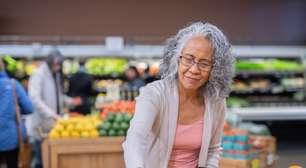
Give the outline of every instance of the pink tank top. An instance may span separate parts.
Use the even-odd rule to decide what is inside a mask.
[[[169,168],[196,168],[198,164],[198,159],[201,146],[202,143],[203,125],[204,120],[202,116],[202,119],[192,124],[185,125],[181,124],[177,125],[176,133],[175,137],[174,144],[169,162],[168,167]]]

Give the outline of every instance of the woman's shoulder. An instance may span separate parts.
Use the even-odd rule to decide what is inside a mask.
[[[169,89],[171,86],[171,82],[169,80],[163,79],[159,79],[161,80],[152,81],[154,82],[149,83],[140,89],[142,89],[149,90],[162,93],[166,93],[164,92]]]
[[[161,80],[157,80],[150,83],[140,88],[140,93],[138,99],[149,99],[154,102],[159,102],[163,100],[170,93],[170,89],[168,89],[172,86],[166,80],[162,79]]]
[[[49,77],[51,73],[49,69],[47,64],[46,63],[42,63],[42,65],[41,63],[37,70],[36,69],[30,77],[30,79],[35,80],[41,79],[45,79],[49,78]]]
[[[216,121],[219,117],[221,120],[224,116],[226,112],[226,99],[224,98],[217,98],[219,99],[214,99],[210,101],[211,105],[212,114],[214,117]]]

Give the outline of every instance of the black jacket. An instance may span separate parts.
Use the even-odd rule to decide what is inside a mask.
[[[78,72],[72,75],[69,81],[69,86],[68,95],[72,97],[81,97],[82,101],[82,104],[79,106],[74,107],[76,108],[71,109],[71,111],[76,112],[83,113],[81,114],[86,114],[90,113],[91,103],[89,97],[94,94],[93,93],[92,84],[93,86],[93,77],[84,71],[78,71]]]

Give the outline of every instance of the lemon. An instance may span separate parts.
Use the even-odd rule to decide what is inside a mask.
[[[65,126],[69,124],[69,120],[67,119],[60,119],[58,120],[58,124],[59,124],[63,126]]]
[[[84,129],[84,128],[83,124],[79,123],[78,123],[75,128],[77,131],[83,131]]]
[[[69,124],[66,126],[66,130],[69,131],[73,131],[74,129],[74,125],[73,124]]]
[[[70,136],[70,135],[69,131],[65,131],[65,130],[61,132],[61,136],[62,138],[66,138]]]
[[[71,137],[77,138],[81,136],[80,135],[78,131],[72,131],[71,133]]]
[[[82,137],[86,138],[90,136],[89,132],[87,131],[82,131],[81,133],[81,137]]]
[[[99,136],[99,134],[97,130],[94,130],[90,131],[90,137],[93,137],[94,138]]]
[[[86,131],[90,131],[96,128],[91,124],[87,123],[85,126],[85,129]]]
[[[54,130],[59,131],[63,131],[64,130],[64,126],[58,123],[57,123],[54,128]]]
[[[49,137],[52,139],[55,139],[60,138],[60,135],[58,131],[54,130],[53,130],[49,133]]]

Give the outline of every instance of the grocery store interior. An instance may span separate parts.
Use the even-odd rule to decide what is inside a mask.
[[[219,168],[295,168],[306,167],[306,4],[306,0],[281,0],[277,1],[251,0],[214,1],[210,0],[171,1],[149,0],[145,1],[129,0],[125,1],[113,0],[72,1],[64,0],[42,1],[29,0],[25,1],[0,1],[0,57],[4,65],[3,71],[0,65],[0,91],[6,85],[1,82],[2,78],[14,78],[21,84],[33,106],[20,107],[21,115],[20,121],[25,125],[28,135],[23,150],[16,149],[25,156],[19,159],[19,167],[39,167],[50,168],[125,168],[122,145],[135,111],[135,99],[139,94],[139,89],[149,83],[160,79],[159,68],[167,39],[177,34],[178,30],[196,21],[208,22],[218,27],[227,37],[232,46],[232,53],[236,59],[234,66],[235,72],[230,94],[226,101],[227,109],[221,147],[223,148]],[[49,64],[48,59],[51,53],[63,56],[60,68],[61,76],[47,74],[42,67]],[[1,123],[5,121],[5,107],[14,106],[14,102],[6,106],[6,95],[0,93],[0,132],[6,129]],[[0,134],[0,168],[8,167],[1,157],[10,155],[5,152],[6,144],[11,145],[11,141],[5,141],[4,134]],[[52,123],[41,120],[40,115],[49,115],[53,117]],[[33,96],[42,97],[53,102],[45,104]],[[22,108],[33,108],[31,114],[26,114]],[[66,100],[77,106],[73,107],[61,102]],[[63,95],[59,96],[58,87],[62,88]],[[41,109],[45,114],[36,114]],[[57,83],[55,79],[62,81],[62,85]],[[44,128],[47,124],[51,129]],[[37,156],[37,150],[42,152]],[[2,70],[6,75],[1,76]],[[15,91],[19,92],[17,86]],[[39,137],[40,141],[35,140]]]

